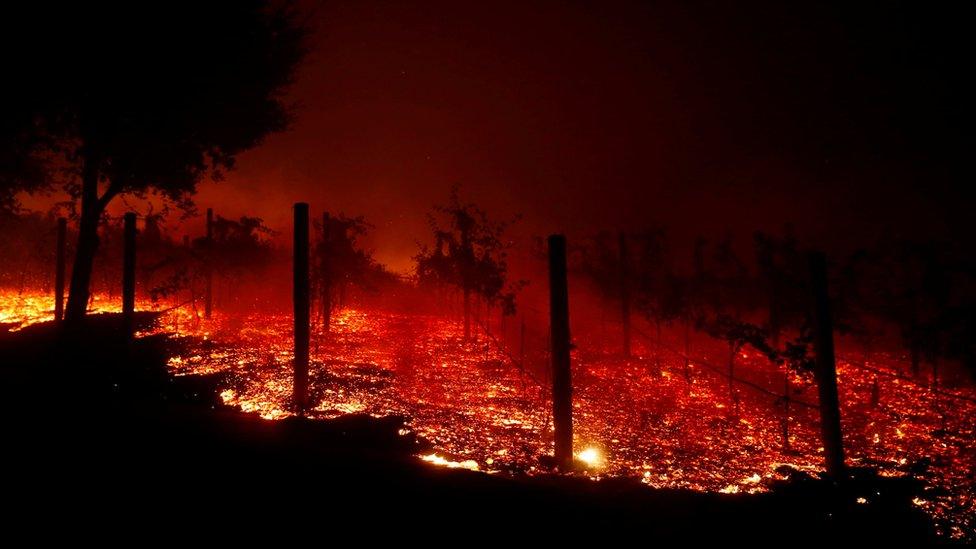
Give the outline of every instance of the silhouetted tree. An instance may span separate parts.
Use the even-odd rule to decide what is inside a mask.
[[[233,166],[235,155],[258,144],[265,135],[285,128],[288,117],[281,95],[303,53],[303,29],[295,22],[294,11],[288,2],[273,5],[262,0],[237,0],[225,2],[170,2],[153,9],[143,4],[33,4],[18,16],[29,44],[44,44],[8,69],[7,80],[16,87],[33,134],[46,137],[59,162],[73,175],[67,189],[81,204],[77,247],[65,318],[75,321],[85,315],[94,258],[99,245],[98,222],[109,203],[120,194],[140,195],[151,189],[187,209],[198,181],[205,176],[218,177]]]
[[[51,147],[51,140],[37,127],[31,90],[15,84],[5,86],[5,92],[7,96],[0,106],[0,216],[9,216],[18,212],[19,206],[16,194],[20,192],[34,192],[46,188],[50,180],[51,168],[43,152]],[[5,53],[17,51],[14,45],[2,40],[0,46]],[[7,40],[12,36],[6,35]]]
[[[358,245],[357,239],[366,235],[371,227],[363,216],[349,217],[341,213],[335,216],[325,213],[321,224],[317,224],[318,228],[323,236],[319,241],[315,251],[316,257],[314,279],[319,291],[322,308],[323,322],[325,329],[329,329],[333,308],[336,303],[341,306],[348,284],[358,284],[364,286],[370,281],[370,272],[378,268],[369,253]]]
[[[236,221],[217,215],[214,220],[212,241],[210,245],[210,258],[216,270],[223,276],[231,279],[240,277],[246,272],[257,270],[257,266],[268,264],[275,255],[270,240],[275,232],[266,226],[260,217],[242,216]],[[198,247],[205,246],[205,236],[195,241]]]
[[[952,299],[951,274],[947,266],[946,252],[934,243],[913,242],[889,239],[880,243],[873,252],[862,258],[862,273],[857,298],[860,303],[856,306],[865,314],[874,315],[896,326],[909,353],[911,375],[918,376],[922,359],[940,354],[941,339],[939,334],[941,319]]]
[[[490,221],[483,210],[472,204],[462,204],[455,187],[447,205],[434,207],[434,212],[429,215],[429,222],[435,241],[433,249],[423,244],[416,258],[418,277],[421,283],[452,285],[462,290],[464,303],[464,338],[470,340],[471,293],[483,297],[488,303],[500,305],[505,314],[515,314],[515,295],[522,282],[512,283],[508,282],[508,269],[506,259],[506,250],[509,245],[504,242],[502,237],[509,224]],[[448,224],[442,225],[438,217],[444,218]]]
[[[576,260],[569,266],[587,277],[601,294],[608,299],[616,299],[620,298],[621,273],[619,243],[620,235],[606,231],[602,231],[588,238],[577,239],[567,244],[569,257]],[[623,269],[627,273],[628,281],[633,281],[636,277],[630,269]],[[545,258],[547,253],[543,242],[540,249],[540,258]],[[628,257],[632,260],[633,254],[629,252]]]
[[[657,346],[655,352],[655,366],[660,368],[662,344],[662,325],[669,324],[681,315],[684,304],[684,297],[682,293],[682,286],[678,281],[667,255],[667,242],[666,231],[662,228],[653,228],[637,234],[633,238],[636,242],[636,265],[628,270],[636,278],[631,284],[637,291],[636,305],[655,326],[655,335]]]
[[[48,288],[53,281],[53,265],[55,252],[56,224],[56,217],[53,213],[21,212],[5,211],[0,214],[0,252],[0,287],[14,288],[21,292],[31,287]]]

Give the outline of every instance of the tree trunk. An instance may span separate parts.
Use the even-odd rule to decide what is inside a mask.
[[[296,410],[300,414],[304,414],[307,404],[309,365],[310,319],[309,262],[309,208],[307,203],[296,203],[294,207],[293,287],[294,352],[293,397]]]
[[[86,313],[90,295],[91,276],[95,257],[99,244],[98,227],[103,208],[98,196],[98,156],[89,149],[85,151],[82,175],[81,211],[77,248],[71,274],[69,294],[65,315],[65,319],[70,322],[82,321]]]
[[[573,464],[572,384],[571,369],[568,292],[565,236],[552,234],[548,239],[550,302],[550,331],[551,353],[552,391],[555,460],[558,468],[561,472],[571,471]]]
[[[122,309],[127,331],[127,335],[131,335],[132,324],[135,310],[136,272],[136,213],[128,212],[124,217],[123,269],[122,298]]]
[[[64,297],[65,275],[66,247],[66,232],[67,220],[63,217],[59,217],[57,224],[56,261],[55,288],[55,321],[62,321],[64,314]]]
[[[815,377],[817,381],[826,472],[835,479],[839,479],[845,472],[844,454],[839,400],[837,386],[831,306],[827,284],[827,265],[825,256],[821,253],[813,253],[810,257],[810,264],[814,306],[813,311],[813,329],[815,356]]]

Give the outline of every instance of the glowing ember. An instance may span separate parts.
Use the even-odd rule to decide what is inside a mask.
[[[823,469],[817,409],[794,401],[787,411],[775,397],[741,386],[732,402],[726,379],[705,367],[708,360],[720,364],[728,354],[723,342],[697,341],[686,380],[683,357],[665,352],[656,358],[653,346],[634,349],[635,358],[621,359],[606,332],[577,330],[574,357],[574,429],[577,440],[606,442],[580,450],[577,459],[603,476],[631,477],[655,488],[678,488],[727,493],[753,493],[767,490],[767,480],[782,478],[784,468],[815,474]],[[447,467],[530,475],[547,471],[541,458],[552,454],[551,406],[543,351],[527,358],[524,371],[512,365],[511,355],[490,337],[464,343],[458,319],[347,308],[334,316],[331,334],[313,333],[311,355],[311,417],[327,419],[349,414],[405,417],[407,430],[431,442],[436,451],[421,457],[426,462]],[[976,522],[976,446],[976,392],[971,388],[952,389],[967,398],[951,400],[941,393],[894,377],[876,376],[840,359],[837,372],[849,464],[874,467],[884,476],[918,475],[933,488],[914,501],[946,535],[971,538]],[[232,318],[217,314],[207,322],[185,307],[166,313],[158,330],[177,333],[184,352],[168,361],[173,375],[227,373],[221,401],[272,421],[292,414],[291,319],[287,314],[264,313]],[[0,321],[21,326],[51,318],[49,296],[0,293]],[[784,373],[754,352],[737,356],[736,376],[777,393],[782,386]],[[792,380],[794,398],[816,406],[816,390],[799,378]],[[892,371],[902,368],[907,357],[877,353],[872,365]],[[118,310],[106,300],[94,299],[96,310]],[[872,402],[872,392],[881,392],[880,401]]]
[[[466,460],[461,462],[451,461],[440,456],[435,453],[427,454],[420,458],[429,463],[440,466],[444,466],[450,468],[461,468],[475,471],[479,470],[478,463],[472,460]]]
[[[10,325],[10,331],[17,331],[32,324],[52,320],[54,316],[54,301],[51,296],[40,294],[27,294],[19,292],[0,292],[0,325]],[[89,306],[89,311],[93,313],[116,312],[121,312],[121,304],[120,299],[109,299],[103,296],[95,295]]]
[[[590,447],[583,450],[576,455],[576,458],[581,462],[585,464],[589,467],[597,468],[602,466],[604,462],[604,458],[601,452],[596,447]]]

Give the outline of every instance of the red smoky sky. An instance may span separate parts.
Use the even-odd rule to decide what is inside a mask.
[[[292,202],[308,201],[314,210],[363,214],[376,226],[367,242],[381,262],[398,271],[409,271],[417,240],[427,239],[426,211],[447,198],[452,186],[499,218],[523,214],[516,231],[525,236],[563,230],[571,234],[666,225],[678,236],[722,236],[729,230],[748,238],[755,229],[778,230],[790,222],[810,242],[869,241],[890,228],[943,234],[949,230],[956,141],[948,103],[954,90],[951,72],[938,61],[952,43],[928,40],[942,19],[915,15],[908,8],[852,9],[759,3],[744,8],[738,3],[423,2],[419,3],[354,1],[301,4],[312,31],[309,54],[289,93],[295,116],[292,128],[239,158],[238,168],[222,182],[202,184],[197,203],[227,217],[258,215],[275,228],[287,231]]]

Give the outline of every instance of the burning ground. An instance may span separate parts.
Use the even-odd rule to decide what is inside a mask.
[[[595,479],[611,476],[637,478],[649,486],[730,493],[763,491],[792,470],[814,473],[821,469],[817,410],[815,389],[802,390],[810,381],[796,380],[799,393],[790,410],[789,448],[783,446],[783,403],[737,383],[737,412],[729,403],[726,380],[707,368],[706,361],[723,361],[720,346],[714,346],[690,364],[691,384],[684,379],[682,357],[664,355],[658,368],[648,349],[642,358],[623,360],[590,342],[580,342],[574,360],[576,458],[588,465],[585,474]],[[336,319],[331,336],[317,332],[312,354],[313,416],[327,418],[355,413],[408,418],[408,428],[434,444],[437,453],[421,456],[428,461],[495,473],[540,474],[552,444],[549,390],[544,376],[514,364],[493,339],[482,334],[477,343],[463,343],[461,327],[455,319],[347,309]],[[917,502],[952,537],[972,536],[974,451],[972,445],[976,407],[971,400],[950,398],[892,377],[875,376],[842,362],[839,374],[850,464],[877,467],[884,476],[918,474],[932,486]],[[291,390],[289,317],[257,316],[223,327],[219,320],[210,336],[170,363],[175,374],[229,371],[228,386],[220,395],[224,402],[272,420],[288,416]],[[761,386],[780,387],[783,376],[758,355],[742,352],[737,374]],[[876,377],[882,397],[875,408],[870,403]],[[864,494],[856,502],[870,506],[872,494]]]
[[[776,480],[821,470],[815,391],[809,381],[792,375],[790,407],[772,395],[782,392],[784,373],[746,348],[738,355],[733,393],[719,365],[728,359],[724,345],[696,336],[688,367],[666,332],[659,354],[651,338],[644,338],[631,359],[624,359],[608,348],[606,332],[579,333],[574,358],[576,458],[586,466],[581,475],[597,480],[620,477],[637,479],[652,487],[728,493],[767,492]],[[503,342],[513,326],[481,326],[477,341],[464,343],[460,325],[455,317],[347,308],[334,317],[330,334],[318,327],[313,336],[310,417],[325,419],[354,415],[406,418],[401,435],[418,435],[434,447],[416,454],[429,463],[513,476],[547,474],[552,443],[549,391],[541,353],[517,360]],[[866,365],[842,361],[838,371],[849,464],[876,468],[883,477],[916,475],[928,486],[914,501],[935,523],[943,536],[973,539],[974,447],[975,394],[922,387],[897,375],[901,357],[878,355]],[[180,352],[168,360],[172,375],[222,374],[220,400],[271,421],[289,417],[292,386],[290,318],[285,314],[217,315],[207,322],[183,308],[168,311],[153,332],[174,333]],[[27,325],[47,315],[43,296],[3,296],[3,321],[11,326]],[[870,506],[880,494],[857,494],[852,504]]]

